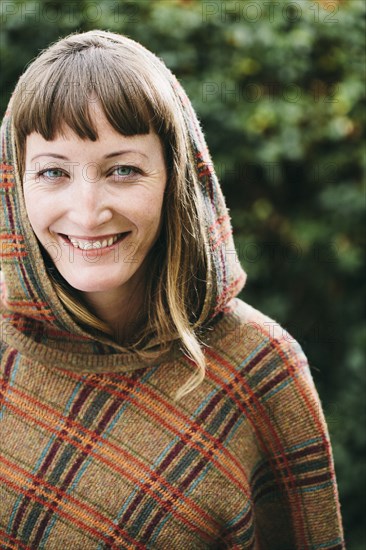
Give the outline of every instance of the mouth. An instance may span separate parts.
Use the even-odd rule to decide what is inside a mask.
[[[106,249],[112,247],[116,244],[120,242],[125,238],[131,233],[130,231],[101,237],[97,238],[84,238],[76,237],[64,234],[59,234],[62,238],[74,247],[83,250]]]

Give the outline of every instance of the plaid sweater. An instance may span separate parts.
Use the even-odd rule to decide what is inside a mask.
[[[320,402],[302,348],[280,326],[236,297],[245,283],[245,274],[236,257],[228,211],[194,109],[176,79],[171,74],[171,85],[190,138],[190,163],[194,163],[205,213],[206,241],[210,251],[215,293],[202,305],[211,326],[204,335],[207,370],[203,383],[177,403],[172,398],[196,368],[180,349],[179,341],[174,341],[170,352],[159,359],[142,360],[104,335],[92,333],[79,324],[62,303],[52,285],[41,250],[27,218],[15,146],[11,101],[1,127],[0,176],[1,341],[0,366],[0,549],[88,550],[123,549],[201,550],[206,549],[299,550],[341,550],[344,546],[340,513],[330,441]]]
[[[72,355],[31,341],[8,326],[2,350],[0,393],[0,539],[2,549],[137,549],[266,549],[270,550],[323,549],[339,550],[344,548],[335,477],[329,439],[321,407],[305,357],[298,343],[272,321],[235,297],[228,305],[211,333],[206,350],[207,374],[202,385],[177,404],[171,398],[194,366],[177,349],[171,357],[158,363],[143,364],[128,355],[121,359],[106,355],[87,369],[75,369]]]

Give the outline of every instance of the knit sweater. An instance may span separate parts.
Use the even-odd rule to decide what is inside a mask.
[[[192,370],[190,362],[179,353],[157,364],[142,364],[127,355],[123,361],[108,355],[82,372],[74,367],[75,356],[16,336],[9,328],[2,351],[0,477],[0,538],[3,549],[27,548],[128,549],[267,549],[271,550],[320,549],[339,550],[344,548],[333,464],[329,439],[320,404],[304,354],[298,344],[269,319],[234,297],[213,330],[206,352],[208,374],[200,387],[176,404],[172,400],[173,393]]]
[[[189,132],[206,213],[207,237],[216,274],[214,301],[205,305],[211,320],[202,338],[207,371],[203,383],[179,401],[173,400],[177,390],[197,368],[183,352],[179,340],[173,341],[171,350],[159,358],[143,359],[106,336],[83,327],[64,306],[51,283],[38,242],[27,219],[18,167],[10,103],[1,128],[1,275],[0,434],[0,549],[90,550],[117,549],[163,549],[341,550],[344,546],[339,502],[330,440],[320,402],[306,357],[298,343],[277,323],[237,297],[247,277],[236,257],[228,211],[196,115],[178,82],[172,76],[172,84]]]

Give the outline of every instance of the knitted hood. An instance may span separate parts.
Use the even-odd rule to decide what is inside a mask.
[[[17,162],[11,102],[10,100],[1,128],[1,226],[1,248],[0,252],[1,272],[3,337],[19,338],[23,346],[41,346],[48,349],[50,358],[57,350],[74,352],[84,360],[93,355],[92,363],[99,355],[119,355],[127,352],[125,348],[114,342],[109,336],[87,330],[77,322],[60,300],[53,286],[47,271],[39,243],[28,221]],[[207,147],[199,122],[190,102],[177,80],[172,76],[172,84],[189,131],[192,149],[195,153],[196,168],[200,183],[200,190],[206,210],[207,241],[215,271],[217,293],[210,302],[205,304],[208,319],[214,319],[239,292],[244,287],[246,276],[235,253],[229,214]]]

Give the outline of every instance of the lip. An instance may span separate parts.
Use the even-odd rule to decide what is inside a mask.
[[[126,234],[129,232],[125,231],[127,232],[117,232],[110,234],[95,236],[85,236],[68,234],[64,234],[58,233],[63,237],[71,237],[77,239],[92,241],[94,241],[108,239],[115,236],[116,235],[124,233]]]
[[[126,239],[131,233],[131,230],[126,232],[119,232],[123,235],[114,243],[112,245],[101,248],[93,248],[83,249],[73,246],[73,245],[66,234],[58,233],[59,237],[69,246],[74,254],[85,256],[87,253],[87,257],[100,256],[107,253],[112,250],[118,247],[118,245]],[[94,241],[109,238],[119,233],[112,233],[114,234],[105,235],[98,237],[77,237],[85,240]],[[74,238],[71,234],[70,236]],[[77,238],[75,235],[75,239]]]

